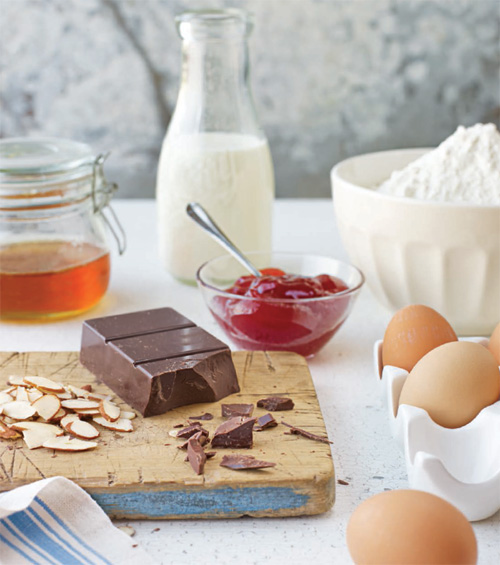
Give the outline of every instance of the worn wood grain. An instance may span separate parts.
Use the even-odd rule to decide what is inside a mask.
[[[250,450],[219,450],[216,456],[207,462],[204,476],[196,476],[185,459],[185,452],[176,448],[180,441],[167,434],[177,424],[185,422],[191,416],[209,412],[215,416],[213,420],[204,422],[204,427],[211,432],[223,421],[219,402],[186,406],[156,417],[134,419],[134,433],[119,433],[101,429],[98,448],[90,452],[74,453],[55,452],[47,449],[28,450],[21,441],[0,440],[0,492],[46,477],[61,475],[74,481],[91,494],[110,516],[117,518],[225,518],[245,515],[260,516],[286,516],[316,514],[326,511],[333,504],[335,493],[334,472],[330,446],[284,433],[287,429],[282,425],[254,434],[254,447]],[[261,398],[273,395],[290,396],[295,403],[294,411],[274,412],[275,418],[324,436],[326,432],[312,380],[305,360],[298,355],[280,352],[237,352],[233,355],[242,392],[223,399],[225,403],[256,403]],[[95,382],[95,378],[78,362],[78,352],[36,352],[16,353],[0,353],[0,389],[5,387],[9,375],[39,375],[79,386],[91,383],[97,392],[110,393],[106,386]],[[218,466],[223,454],[240,452],[277,463],[276,468],[251,471],[235,471]],[[255,407],[254,416],[265,414],[265,410]]]

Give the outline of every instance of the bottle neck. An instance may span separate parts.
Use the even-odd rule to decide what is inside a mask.
[[[184,38],[182,49],[182,69],[181,84],[175,111],[170,128],[178,133],[217,132],[234,132],[262,136],[256,117],[249,82],[249,61],[246,37],[229,39],[205,40],[194,38]]]

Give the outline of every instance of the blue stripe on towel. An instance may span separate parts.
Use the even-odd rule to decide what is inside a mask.
[[[22,537],[12,526],[7,523],[7,520],[2,520],[0,523],[16,538],[23,544],[27,546],[31,551],[41,556],[47,563],[57,565],[57,563],[51,560],[34,545],[33,545],[29,539],[27,540]]]
[[[26,534],[31,539],[36,540],[37,544],[50,554],[54,558],[58,560],[65,565],[84,565],[84,563],[76,558],[60,545],[60,539],[54,531],[57,541],[53,539],[28,515],[26,511],[20,511],[10,516],[9,519],[15,526]]]
[[[40,565],[40,564],[32,559],[24,552],[18,547],[12,543],[6,538],[2,535],[0,533],[0,542],[2,542],[9,547],[26,559],[28,562],[33,564],[34,565]]]
[[[59,526],[73,538],[83,547],[88,551],[100,559],[107,565],[114,565],[102,555],[95,550],[74,533],[47,504],[37,496],[34,500],[56,521]],[[43,519],[37,514],[38,518],[43,521]]]

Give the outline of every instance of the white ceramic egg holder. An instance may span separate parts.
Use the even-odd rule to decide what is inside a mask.
[[[398,410],[400,393],[408,374],[406,370],[391,366],[382,367],[382,341],[378,340],[374,346],[375,374],[383,394],[384,402],[388,409],[391,432],[404,452],[410,488],[426,491],[440,496],[461,510],[471,522],[487,518],[500,510],[500,401],[483,409],[472,422],[460,428],[450,429],[440,426],[433,421],[425,410],[409,405],[401,405]],[[489,340],[481,338],[466,338],[467,341],[474,341],[486,346]]]

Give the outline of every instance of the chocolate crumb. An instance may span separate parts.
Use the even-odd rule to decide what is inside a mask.
[[[256,424],[254,428],[254,431],[259,432],[265,429],[275,427],[279,424],[278,423],[271,414],[268,413],[258,418]]]
[[[202,446],[208,443],[209,443],[209,435],[207,431],[202,429],[202,430],[194,434],[185,442],[179,446],[178,445],[178,449],[187,449],[188,445],[189,439],[196,439]]]
[[[215,417],[210,413],[204,413],[204,414],[197,416],[190,416],[189,419],[191,420],[195,420],[208,421],[213,419]]]
[[[190,464],[193,469],[197,475],[203,474],[205,465],[207,458],[202,446],[198,440],[192,437],[188,440],[187,451],[187,457]]]
[[[88,392],[92,392],[92,385],[90,384],[86,384],[82,386],[81,389],[86,391]]]
[[[235,470],[242,470],[257,469],[275,467],[276,463],[257,460],[254,456],[234,454],[224,455],[220,464],[221,466]]]
[[[292,399],[283,397],[267,397],[269,398],[262,399],[257,402],[257,406],[265,409],[269,411],[281,411],[292,410],[294,407],[294,403]]]
[[[153,529],[151,533],[153,533],[161,530],[160,529],[158,526],[157,528]]]
[[[132,544],[133,549],[134,548],[138,547],[138,544]]]
[[[178,423],[180,424],[176,424],[172,427],[175,429],[177,428],[181,428],[185,427],[185,424],[183,423]]]
[[[208,431],[201,427],[202,426],[198,423],[194,424],[192,424],[182,429],[178,432],[177,431],[176,437],[186,439],[188,439],[198,432],[204,432],[208,437]]]
[[[337,482],[339,485],[343,485],[348,486],[349,484],[348,482],[342,479],[338,479]]]
[[[252,415],[254,408],[254,404],[221,404],[221,413],[222,417],[230,418],[237,417],[249,417]]]
[[[215,430],[212,442],[212,447],[233,448],[251,448],[253,444],[253,429],[256,419],[254,418],[245,418],[235,417],[237,418],[232,418],[223,423]]]
[[[290,433],[295,435],[299,435],[305,438],[329,444],[334,443],[326,437],[317,435],[302,429],[291,425],[287,423],[282,421],[281,423],[286,427],[290,428]]]

